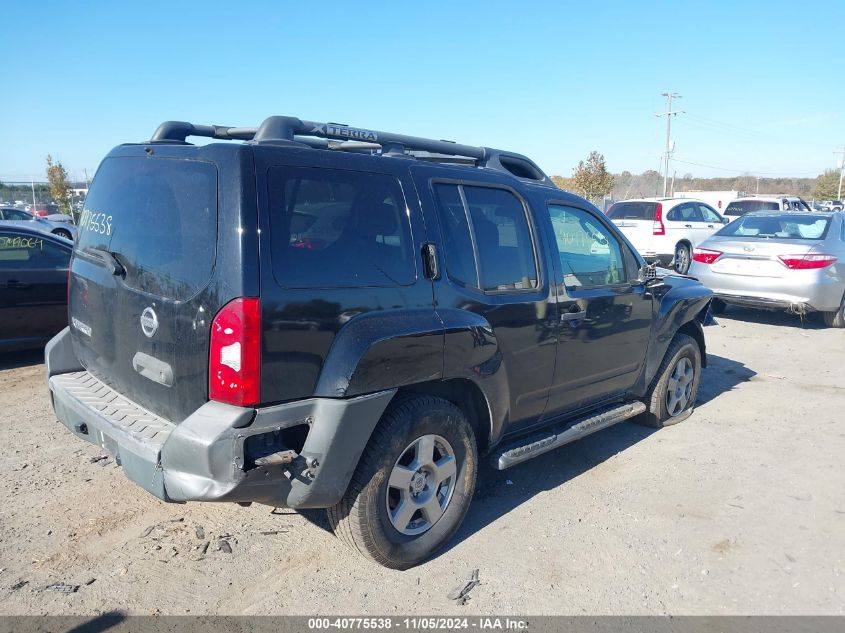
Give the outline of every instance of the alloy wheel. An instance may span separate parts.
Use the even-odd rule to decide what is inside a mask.
[[[444,514],[454,493],[457,476],[457,465],[454,451],[448,441],[441,436],[430,434],[416,439],[403,451],[390,473],[386,495],[387,513],[393,527],[401,533],[410,536],[417,536],[429,530]]]
[[[670,375],[667,386],[666,403],[666,408],[670,417],[675,417],[684,411],[689,403],[692,391],[695,372],[693,365],[689,358],[683,356],[677,362]]]

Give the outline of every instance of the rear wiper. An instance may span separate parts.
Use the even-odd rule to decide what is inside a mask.
[[[103,260],[111,274],[115,276],[125,276],[126,272],[125,268],[119,261],[114,253],[104,248],[90,248],[86,251],[99,255]]]

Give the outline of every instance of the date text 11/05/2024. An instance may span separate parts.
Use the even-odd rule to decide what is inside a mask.
[[[478,617],[474,618],[458,617],[341,617],[337,618],[308,618],[308,630],[387,630],[391,629],[415,631],[420,630],[443,631],[473,630],[482,631],[498,631],[502,630],[527,631],[529,624],[526,620],[506,617]]]

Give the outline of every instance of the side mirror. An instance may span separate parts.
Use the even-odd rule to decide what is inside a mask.
[[[727,217],[722,217],[722,219],[721,221],[723,225],[726,225],[730,223],[732,221]]]
[[[640,283],[647,284],[657,279],[656,265],[647,263],[639,268],[638,275],[638,282]]]

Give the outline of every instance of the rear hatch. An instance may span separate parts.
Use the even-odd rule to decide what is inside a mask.
[[[181,421],[207,400],[209,323],[219,307],[208,291],[216,258],[218,223],[218,176],[215,164],[206,161],[140,156],[112,156],[103,161],[92,184],[79,222],[79,235],[72,264],[69,292],[69,314],[74,351],[85,368],[118,392],[151,411],[172,421]]]
[[[639,252],[643,253],[653,250],[653,239],[658,203],[649,201],[622,201],[614,204],[607,210],[607,215],[623,233]]]

